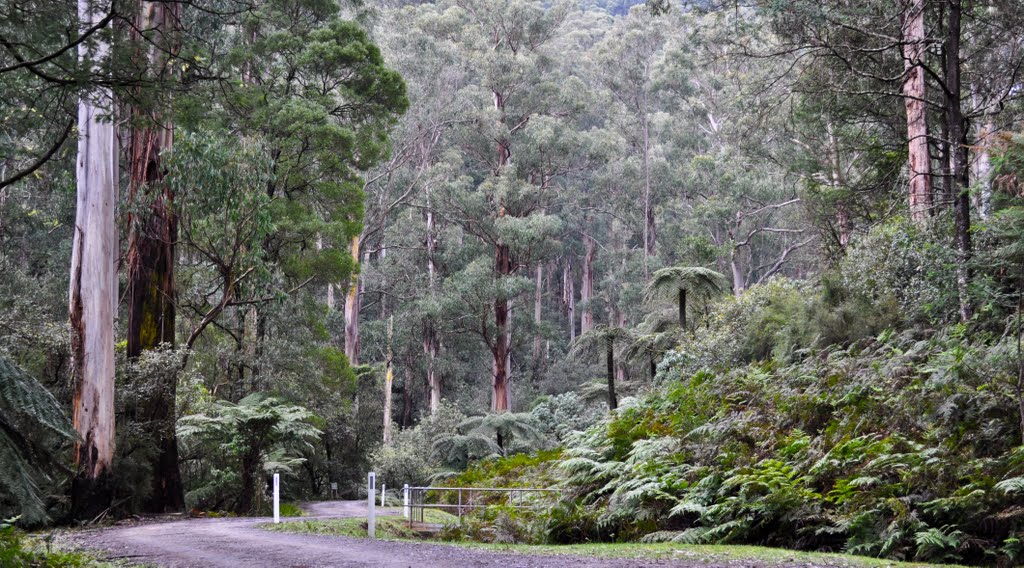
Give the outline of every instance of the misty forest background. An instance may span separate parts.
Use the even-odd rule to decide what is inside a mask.
[[[763,544],[908,559],[1008,564],[1024,560],[1024,369],[1020,340],[1024,275],[1024,5],[1011,0],[842,0],[646,2],[231,0],[145,1],[5,0],[0,9],[0,514],[25,526],[180,510],[267,514],[267,475],[281,471],[289,500],[326,498],[332,481],[346,498],[358,498],[369,469],[390,487],[427,482],[561,488],[562,494],[537,513],[508,511],[466,529],[466,537],[485,538],[497,526],[510,540],[553,543],[626,540]]]

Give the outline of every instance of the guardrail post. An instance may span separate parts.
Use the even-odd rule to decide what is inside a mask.
[[[385,507],[386,484],[386,483],[382,482],[381,497],[380,496],[381,502],[381,508]]]
[[[410,504],[409,499],[409,485],[404,483],[403,490],[403,516],[407,519],[411,520]]]
[[[274,523],[276,524],[280,523],[280,480],[279,473],[274,473],[273,478],[273,511]]]
[[[372,539],[375,538],[375,499],[376,495],[375,484],[375,472],[370,471],[368,475],[368,537]]]

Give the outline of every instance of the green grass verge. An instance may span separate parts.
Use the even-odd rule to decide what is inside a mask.
[[[872,568],[891,567],[896,568],[927,567],[958,568],[951,565],[942,565],[905,562],[842,554],[807,552],[765,547],[741,545],[687,545],[671,543],[592,543],[568,545],[495,544],[463,541],[459,542],[438,542],[444,544],[487,551],[547,555],[566,555],[605,558],[630,558],[650,560],[669,559],[708,563],[743,562],[754,562],[764,565],[808,564],[852,568]]]
[[[367,518],[347,518],[345,519],[290,521],[277,524],[265,523],[258,526],[270,531],[342,536],[363,538],[367,537]],[[407,521],[400,516],[378,516],[376,520],[376,537],[391,540],[401,540],[420,539],[417,532],[409,528]],[[427,509],[424,513],[424,522],[434,524],[447,524],[457,522],[457,517],[440,511]],[[384,509],[392,513],[399,513],[401,509]]]
[[[945,568],[957,568],[952,565],[940,565],[904,562],[841,554],[806,552],[764,547],[736,545],[686,545],[671,543],[592,543],[569,545],[494,544],[471,541],[449,541],[431,540],[432,543],[493,552],[510,552],[541,555],[565,555],[604,558],[625,558],[651,560],[682,560],[707,563],[754,562],[763,565],[809,564],[850,568],[879,568],[886,567],[901,568],[941,566]],[[260,525],[264,529],[283,532],[342,536],[366,538],[366,518],[343,519],[298,521]],[[376,528],[376,537],[388,540],[423,541],[419,534],[409,528],[407,522],[402,517],[378,517]],[[443,524],[457,522],[456,517],[443,512],[427,509],[424,522]]]

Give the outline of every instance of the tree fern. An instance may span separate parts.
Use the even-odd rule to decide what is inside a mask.
[[[448,467],[462,470],[471,460],[494,456],[503,456],[536,449],[545,446],[545,437],[539,429],[535,417],[529,413],[492,413],[486,415],[470,417],[459,424],[457,433],[446,434],[438,437],[432,444],[433,456]]]
[[[47,521],[46,507],[40,494],[40,484],[53,482],[52,473],[63,469],[59,455],[67,442],[74,440],[76,435],[70,421],[58,402],[46,388],[0,353],[0,502],[10,501],[18,510],[24,523],[31,524]]]

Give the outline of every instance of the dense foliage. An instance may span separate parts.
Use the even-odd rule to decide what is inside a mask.
[[[275,0],[108,1],[5,0],[0,12],[0,514],[24,525],[171,511],[265,512],[269,478],[281,472],[289,500],[363,496],[367,469],[386,485],[444,483],[558,487],[560,494],[541,515],[497,507],[450,536],[562,542],[635,539],[768,544],[902,558],[983,563],[1024,562],[1024,359],[1021,348],[1024,281],[1024,11],[1012,2],[941,0],[691,2],[484,0],[393,1]],[[114,215],[98,225],[83,222],[91,198]],[[89,145],[101,138],[116,146],[111,153]],[[96,188],[96,170],[114,177]]]

